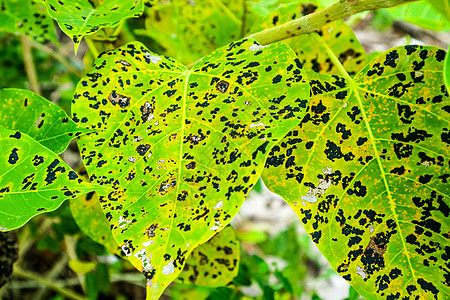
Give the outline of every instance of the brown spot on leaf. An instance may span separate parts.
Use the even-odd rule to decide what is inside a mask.
[[[122,108],[124,108],[130,105],[130,99],[132,98],[116,93],[116,91],[114,90],[109,94],[108,98],[113,105],[119,104],[118,105]]]
[[[216,84],[216,89],[223,93],[225,93],[227,90],[229,86],[229,83],[225,81],[222,80],[220,81]]]

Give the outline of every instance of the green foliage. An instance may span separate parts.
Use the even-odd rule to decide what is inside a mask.
[[[34,93],[27,90],[13,89],[4,89],[0,91],[0,112],[3,116],[0,120],[0,126],[12,130],[16,130],[26,134],[55,153],[61,153],[66,149],[70,141],[75,137],[83,133],[87,133],[90,131],[78,126],[72,121],[61,108],[53,104],[44,98]]]
[[[435,9],[441,13],[449,22],[450,20],[450,1],[448,0],[428,0]]]
[[[74,44],[74,48],[76,53],[83,36],[92,34],[105,27],[115,27],[123,20],[127,18],[136,17],[141,15],[143,8],[143,1],[123,0],[119,2],[112,0],[107,0],[103,1],[97,6],[93,6],[91,1],[85,0],[40,0],[46,7],[49,15],[58,22],[62,31],[68,35],[72,40]]]
[[[56,38],[54,26],[51,18],[47,15],[42,7],[37,2],[32,0],[28,1],[18,0],[0,0],[0,30],[12,33],[22,34],[26,35],[32,39],[41,42],[51,41],[57,44],[58,43]]]
[[[410,3],[406,5],[390,8],[387,10],[395,20],[401,20],[432,30],[440,31],[443,30],[450,30],[450,21],[448,20],[444,10],[442,10],[445,1],[448,7],[448,0],[439,0],[435,1],[441,3],[437,5],[431,1],[421,1]]]
[[[257,181],[262,170],[267,151],[296,124],[303,111],[309,90],[293,51],[283,44],[274,44],[268,47],[263,47],[252,41],[243,40],[217,50],[188,70],[177,61],[152,53],[139,43],[133,43],[104,54],[97,59],[92,72],[80,81],[74,97],[73,115],[75,120],[90,129],[97,130],[96,134],[82,139],[80,145],[81,155],[92,183],[111,187],[113,191],[99,194],[99,200],[111,226],[113,235],[132,264],[146,275],[149,281],[149,294],[156,298],[182,269],[186,257],[197,245],[206,241],[225,226],[237,212],[250,189]]]
[[[344,71],[341,78],[320,76],[312,87],[313,97],[308,114],[298,127],[292,130],[280,144],[272,149],[263,178],[268,187],[285,198],[299,216],[314,241],[335,270],[353,285],[362,296],[368,298],[415,295],[424,295],[428,298],[444,299],[449,292],[444,272],[446,235],[450,228],[447,220],[449,216],[448,198],[450,193],[447,181],[449,174],[449,135],[447,127],[448,99],[442,78],[442,71],[445,51],[437,48],[418,46],[407,46],[392,49],[373,60],[352,79]],[[338,58],[324,45],[336,64]]]

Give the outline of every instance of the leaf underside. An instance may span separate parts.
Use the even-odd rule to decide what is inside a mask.
[[[230,222],[261,173],[268,150],[299,122],[307,103],[309,87],[301,73],[301,66],[291,49],[280,42],[264,48],[252,41],[243,40],[217,50],[189,70],[175,60],[152,53],[139,43],[132,43],[101,55],[90,72],[77,85],[72,111],[76,122],[85,119],[85,128],[96,129],[96,133],[81,139],[80,148],[83,161],[92,182],[113,188],[115,192],[99,194],[99,200],[109,222],[114,237],[133,265],[144,273],[148,280],[148,297],[156,299],[182,269],[187,255],[199,244],[205,242]]]
[[[129,18],[138,17],[142,14],[143,8],[143,1],[129,0],[120,0],[122,1],[109,0],[101,1],[101,4],[94,8],[90,0],[41,0],[46,7],[50,16],[57,21],[62,31],[68,35],[72,39],[76,53],[83,36],[92,34],[105,27],[115,27],[124,19]]]
[[[46,99],[28,90],[12,89],[4,89],[0,91],[0,112],[2,116],[0,120],[0,126],[12,130],[17,130],[28,135],[47,148],[58,154],[63,152],[73,138],[89,131],[84,128],[80,127],[71,120],[63,110]]]
[[[54,153],[25,134],[0,127],[0,147],[2,151],[0,158],[0,168],[3,172],[0,176],[0,231],[15,229],[23,225],[32,217],[38,214],[54,210],[66,199],[71,199],[88,192],[92,189],[87,183],[81,181],[75,172]]]
[[[207,242],[198,246],[192,251],[187,260],[183,270],[176,280],[182,283],[193,283],[199,285],[210,287],[221,287],[231,282],[238,272],[240,256],[240,245],[231,226],[227,226],[221,231],[215,235]]]
[[[450,100],[444,85],[442,71],[445,51],[434,47],[406,46],[392,49],[376,58],[351,80],[335,76],[318,75],[310,79],[312,96],[308,113],[299,126],[291,131],[279,145],[274,147],[270,153],[263,176],[264,181],[270,189],[284,197],[298,215],[313,240],[335,270],[348,281],[365,299],[446,299],[449,293],[450,229],[449,215],[450,173]]]

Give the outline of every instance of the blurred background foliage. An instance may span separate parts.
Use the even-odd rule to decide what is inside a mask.
[[[0,88],[18,88],[34,90],[69,113],[72,96],[80,76],[88,72],[97,54],[135,40],[141,40],[151,51],[171,56],[189,65],[216,48],[246,36],[254,25],[286,1],[279,0],[165,1],[146,0],[143,15],[121,22],[118,28],[105,28],[92,35],[85,37],[76,56],[73,50],[73,43],[59,28],[55,21],[45,21],[52,26],[48,38],[33,35],[16,26],[24,15],[17,15],[18,21],[0,11]],[[242,210],[232,223],[240,243],[241,255],[238,274],[230,284],[219,288],[210,288],[192,284],[173,283],[162,299],[265,299],[359,299],[359,295],[330,268],[302,228],[295,215],[283,201],[272,194],[260,183],[254,188]],[[17,232],[18,254],[7,259],[16,260],[12,276],[0,291],[0,299],[145,299],[145,279],[129,263],[93,240],[80,230],[72,215],[69,203],[64,203],[58,210],[35,218]],[[424,0],[401,7],[361,13],[346,20],[370,56],[400,44],[415,43],[430,44],[448,48],[450,21],[439,9],[440,1]],[[60,156],[75,169],[80,168],[80,159],[75,142]],[[333,2],[329,0],[311,1],[320,8]],[[28,73],[31,67],[37,77],[37,87]],[[43,11],[39,1],[31,1],[35,10]],[[9,0],[0,3],[16,3]]]

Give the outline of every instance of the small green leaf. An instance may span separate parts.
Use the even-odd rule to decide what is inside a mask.
[[[32,39],[38,42],[44,42],[51,41],[58,44],[52,19],[46,14],[45,9],[34,1],[30,0],[25,1],[21,0],[0,0],[0,30],[12,33],[24,34],[28,36]]]
[[[84,126],[97,132],[80,140],[79,149],[92,183],[111,187],[115,191],[99,193],[99,200],[109,222],[113,235],[133,265],[148,277],[148,297],[157,298],[182,269],[186,258],[197,245],[205,242],[227,225],[237,212],[262,171],[268,150],[293,127],[299,122],[307,103],[310,88],[302,74],[301,65],[292,50],[281,42],[264,47],[253,41],[242,40],[219,49],[204,58],[190,70],[175,60],[152,53],[140,43],[130,43],[118,49],[107,52],[98,57],[92,70],[79,83],[74,96],[73,119],[88,119]]]
[[[205,243],[200,245],[193,250],[189,256],[183,270],[176,279],[182,283],[196,283],[194,284],[210,287],[217,287],[224,286],[231,282],[238,272],[239,267],[240,253],[239,242],[236,238],[232,226],[227,226]]]
[[[447,299],[450,289],[448,283],[448,249],[450,226],[450,186],[448,182],[450,178],[450,99],[445,89],[442,71],[446,52],[436,47],[407,46],[391,49],[374,59],[352,79],[340,65],[342,77],[321,75],[311,88],[313,94],[309,111],[299,126],[291,131],[279,145],[273,148],[267,161],[263,179],[269,189],[283,196],[300,218],[313,240],[335,270],[355,288],[365,299],[396,298]],[[328,53],[334,62],[338,61],[337,56],[327,47]]]
[[[28,90],[14,89],[4,89],[0,91],[0,112],[2,116],[0,119],[0,126],[12,130],[17,130],[28,135],[44,146],[56,153],[62,153],[67,147],[70,141],[81,134],[90,132],[84,128],[80,127],[71,120],[63,110],[44,98]]]
[[[25,134],[0,127],[0,147],[3,151],[0,155],[0,203],[0,231],[12,230],[21,226],[34,216],[44,212],[52,211],[59,207],[64,200],[77,197],[96,188],[78,178],[77,174],[55,154]]]
[[[86,0],[41,0],[46,7],[50,16],[57,21],[62,31],[68,35],[72,39],[76,53],[83,36],[92,34],[105,27],[115,27],[123,20],[127,18],[139,17],[142,13],[143,9],[143,1],[139,0],[123,0],[119,1],[111,0],[99,1],[102,3],[96,7],[92,6],[92,1]]]
[[[89,272],[95,268],[96,264],[95,262],[89,261],[89,262],[77,260],[71,260],[68,262],[68,266],[76,273],[83,274],[85,274]]]
[[[359,42],[351,28],[342,20],[325,25],[318,33],[321,37],[338,56],[340,61],[344,66],[350,75],[354,76],[365,64],[367,60],[367,56],[363,47]],[[339,72],[336,66],[330,60],[326,52],[318,50],[321,46],[317,42],[311,35],[300,35],[283,41],[291,47],[296,53],[299,59],[304,66],[305,70],[312,70],[318,73],[327,74],[338,74]],[[252,28],[252,32],[256,32],[262,30],[274,27],[313,12],[318,8],[313,4],[304,4],[296,2],[297,3],[283,4],[255,24]]]

